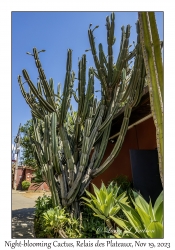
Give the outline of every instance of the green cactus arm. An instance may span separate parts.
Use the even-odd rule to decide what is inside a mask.
[[[117,60],[116,65],[119,60],[120,56],[121,55],[124,44],[125,39],[126,37],[126,33],[125,26],[122,26],[121,29],[122,33],[121,34],[120,46],[120,50]]]
[[[34,130],[34,137],[37,142],[41,145],[41,136],[39,134],[38,128],[39,124],[38,126],[38,121],[34,115],[32,118],[32,123]]]
[[[70,74],[70,82],[69,89],[69,93],[67,101],[66,110],[68,110],[70,108],[70,104],[72,96],[74,83],[75,75],[74,71],[73,70]]]
[[[71,94],[72,84],[72,80],[71,71],[70,73],[72,66],[72,50],[69,49],[67,53],[67,56],[66,71],[67,69],[66,73],[63,92],[63,97],[61,107],[59,123],[61,125],[63,125],[64,121],[66,117],[67,111],[69,107],[70,96]]]
[[[74,125],[75,127],[76,118],[76,114],[73,110],[72,105],[70,105],[70,111],[71,117]]]
[[[93,89],[94,83],[94,76],[95,75],[91,74],[90,73],[89,80],[86,93],[84,101],[84,106],[82,114],[82,118],[81,122],[83,123],[86,118],[88,116],[87,112],[88,113],[89,106],[93,99],[92,99],[94,95]]]
[[[105,130],[101,141],[99,141],[99,143],[94,146],[94,151],[90,160],[90,162],[87,168],[86,173],[84,176],[83,181],[82,179],[82,184],[79,191],[79,196],[80,198],[85,189],[89,184],[93,177],[91,173],[95,172],[94,171],[93,169],[98,169],[99,166],[104,156],[106,149],[106,148],[108,144],[108,140],[105,139],[109,137],[109,136],[111,128],[111,123]]]
[[[50,136],[50,120],[49,115],[46,115],[44,119],[44,125],[45,129],[44,134],[44,154],[46,161],[47,164],[49,162],[51,165],[52,159],[51,145]]]
[[[154,13],[150,14],[146,12],[139,12],[139,19],[141,32],[140,36],[141,38],[143,54],[146,68],[147,72],[149,66],[149,72],[147,73],[148,77],[151,82],[155,97],[154,101],[156,105],[154,106],[159,106],[161,109],[160,113],[163,113],[163,99],[162,95],[163,91],[163,68],[161,56],[160,42],[157,29]],[[151,15],[151,20],[150,18]]]
[[[57,88],[57,95],[60,100],[61,98],[61,85],[62,84],[58,83]]]
[[[93,168],[96,169],[98,168],[101,162],[101,161],[103,158],[108,142],[109,141],[105,138],[109,138],[111,126],[111,122],[105,129],[101,140],[101,144],[100,149],[98,153],[98,155],[94,163],[94,164]]]
[[[95,158],[96,160],[99,151],[100,145],[100,143],[99,143],[95,145],[93,151],[92,155],[90,159],[90,162],[87,168],[86,173],[85,173],[83,178],[82,181],[79,192],[78,196],[81,197],[84,192],[84,191],[88,185],[91,179],[91,178],[90,174],[94,164]]]
[[[152,46],[154,47],[155,61],[158,75],[159,83],[162,99],[163,101],[164,95],[163,77],[163,66],[161,53],[160,42],[157,26],[155,17],[155,13],[153,12],[148,12],[148,15],[149,17],[152,35],[152,42],[153,40]]]
[[[129,119],[131,112],[132,109],[128,104],[125,109],[123,122],[122,123],[119,136],[111,153],[101,166],[97,169],[93,169],[95,170],[92,172],[93,179],[94,178],[99,175],[107,169],[108,167],[114,160],[117,156],[123,143],[125,136],[128,127]]]
[[[99,59],[100,65],[104,75],[105,75],[106,79],[108,74],[107,72],[108,64],[104,53],[102,44],[100,42],[99,47]],[[95,71],[94,69],[94,74],[97,78],[98,80],[99,78],[99,77]]]
[[[145,72],[143,66],[142,68],[143,62],[143,58],[141,46],[140,41],[140,33],[139,24],[137,21],[137,42],[138,42],[135,49],[136,51],[136,55],[134,63],[134,67],[133,68],[132,73],[129,84],[128,85],[127,89],[126,89],[124,94],[121,100],[121,102],[125,102],[128,97],[130,96],[130,98],[135,94],[133,93],[137,91],[137,99],[140,97],[141,93],[136,90],[140,89],[141,91],[140,86],[141,83],[139,82],[140,76],[142,73],[142,71]],[[135,104],[136,102],[137,101],[135,97]]]
[[[100,124],[102,119],[97,119],[96,124],[91,134],[90,131],[90,126],[92,121],[91,119],[93,108],[92,106],[89,115],[90,116],[85,122],[85,127],[83,140],[82,145],[82,151],[80,159],[80,166],[78,170],[78,173],[72,186],[67,195],[67,199],[69,200],[73,195],[74,197],[74,193],[77,189],[77,193],[78,192],[77,188],[79,185],[81,179],[86,169],[85,168],[87,165],[94,141],[97,133],[96,134],[97,129]],[[103,112],[105,111],[103,110],[102,110]]]
[[[88,159],[89,157],[91,152],[97,136],[97,132],[100,125],[101,125],[105,110],[105,105],[102,105],[97,119],[95,123],[94,127],[92,131],[89,135],[89,147],[87,151]]]
[[[40,167],[42,168],[43,162],[42,158],[40,154],[41,149],[40,151],[38,147],[37,148],[35,143],[32,144],[32,145],[33,150],[36,154],[37,158],[37,162],[38,162]]]
[[[42,74],[40,69],[40,73],[41,85],[44,90],[43,93],[44,91],[47,102],[53,107],[54,111],[56,108],[54,100],[54,94],[53,96],[52,90],[49,85],[45,77],[46,77],[43,71]]]
[[[139,88],[139,86],[141,82],[141,74],[142,64],[144,63],[142,59],[142,55],[140,56],[138,55],[136,59],[139,57],[138,62],[138,66],[136,66],[134,70],[133,71],[133,76],[134,74],[132,86],[129,97],[130,99],[129,101],[132,106],[134,106],[134,103],[137,101],[138,97],[138,93],[137,95]],[[137,65],[137,63],[135,64]]]
[[[76,92],[74,91],[72,91],[73,96],[75,101],[78,103],[79,103],[79,100],[77,96],[76,97]]]
[[[53,78],[50,78],[49,81],[49,86],[51,91],[51,95],[55,103],[54,94],[54,83]]]
[[[52,149],[52,153],[53,165],[58,174],[61,174],[60,166],[58,156],[58,141],[56,132],[57,122],[57,115],[55,112],[51,114],[51,135]]]
[[[88,35],[91,48],[92,53],[94,60],[95,65],[98,72],[98,75],[101,81],[101,83],[103,87],[105,93],[107,93],[107,84],[105,76],[102,71],[101,67],[100,66],[99,60],[96,53],[95,44],[93,33],[91,29],[88,30]]]
[[[112,79],[113,63],[113,49],[112,47],[114,43],[114,35],[115,19],[115,15],[113,12],[111,15],[111,22],[110,24],[109,17],[106,18],[106,22],[107,32],[108,30],[107,35],[108,51],[108,75],[107,80],[108,86],[111,86],[112,84]]]
[[[102,103],[101,102],[98,104],[98,108],[97,106],[96,111],[93,117],[92,118],[91,129],[91,133],[93,129],[99,114],[101,107]]]
[[[79,152],[78,147],[80,140],[81,133],[82,115],[84,107],[85,93],[85,88],[86,80],[85,82],[86,74],[86,55],[84,54],[78,64],[78,81],[79,79],[78,86],[78,109],[77,113],[76,118],[74,129],[74,153],[73,157],[74,157],[75,164],[77,164],[79,159]]]
[[[61,197],[62,201],[62,205],[65,206],[67,205],[67,203],[65,199],[66,199],[67,190],[66,185],[65,175],[64,174],[60,174],[59,176],[60,184]]]
[[[70,184],[71,186],[74,180],[74,168],[76,168],[74,161],[73,154],[71,150],[70,144],[68,140],[67,133],[65,131],[64,127],[60,127],[59,133],[63,144],[63,147],[66,158],[67,164],[69,171]]]
[[[27,103],[31,109],[31,111],[32,109],[35,115],[36,113],[36,116],[42,119],[44,119],[43,114],[44,112],[42,108],[42,112],[39,111],[36,106],[33,105],[36,104],[32,102],[34,101],[30,101],[30,97],[31,98],[29,94],[25,92],[24,88],[22,83],[21,76],[18,76],[18,81],[20,88],[22,94]]]
[[[78,86],[78,101],[79,99],[78,108],[78,116],[80,117],[82,116],[84,100],[85,98],[85,91],[86,79],[85,81],[86,77],[86,55],[84,54],[78,64],[78,69],[79,67],[78,74],[78,81],[79,79]]]
[[[37,84],[38,93],[41,95],[42,95],[42,90],[41,83],[38,79]]]
[[[126,31],[126,35],[122,35],[122,48],[120,53],[119,54],[116,64],[114,66],[115,71],[114,72],[112,80],[112,86],[117,84],[119,82],[120,78],[121,72],[127,59],[127,54],[129,42],[130,32],[130,25],[127,25]]]
[[[73,192],[72,196],[69,197],[67,194],[67,206],[71,205],[77,196],[78,193],[80,188],[81,182],[78,182],[76,186],[76,188],[74,188],[74,192]]]
[[[31,110],[32,115],[39,119],[42,119],[43,121],[44,117],[44,116],[41,115],[40,112],[36,111],[38,110],[33,111],[35,110]]]
[[[132,107],[136,107],[139,103],[141,99],[143,91],[145,81],[146,71],[144,63],[144,62],[143,58],[140,66],[141,66],[140,68],[141,72],[138,80],[138,84],[137,84],[133,99],[132,106]]]
[[[163,185],[163,146],[163,94],[162,96],[163,90],[163,68],[162,64],[160,46],[160,42],[156,25],[155,17],[154,13],[149,14],[148,12],[139,12],[140,35],[140,39],[142,44],[142,48],[145,66],[146,67],[147,79],[149,88],[151,108],[156,129],[156,133],[157,145],[159,160],[159,167],[160,177]]]
[[[51,165],[47,165],[48,175],[49,186],[51,191],[54,208],[55,207],[59,206],[62,207],[61,204],[57,189],[56,188],[55,182],[56,182],[54,178],[53,167]]]
[[[98,155],[100,148],[101,142],[100,142],[94,146],[93,152],[91,158],[90,157],[90,162],[87,168],[86,173],[85,173],[83,178],[82,181],[79,192],[78,196],[81,197],[84,192],[84,191],[89,184],[92,179],[91,174],[92,168],[93,170],[94,163]]]
[[[63,125],[64,122],[66,117],[67,111],[67,104],[70,93],[69,84],[70,86],[70,73],[68,72],[67,71],[64,85],[63,96],[61,107],[60,114],[59,124],[62,125]]]
[[[104,130],[112,121],[114,117],[114,116],[119,108],[120,106],[120,101],[122,93],[122,84],[120,84],[119,88],[115,88],[114,93],[115,93],[113,97],[113,101],[112,101],[109,109],[108,112],[107,116],[105,120],[98,129],[99,134],[100,133],[97,138],[99,138],[96,140],[98,140]]]
[[[18,81],[20,88],[22,94],[25,99],[26,97],[26,93],[23,86],[21,77],[19,74],[18,79]]]
[[[24,69],[22,72],[24,77],[27,82],[33,93],[38,99],[42,104],[47,111],[50,112],[54,112],[54,108],[46,101],[45,100],[42,96],[43,95],[40,95],[37,89],[34,85],[30,79],[30,78],[26,70]]]
[[[46,98],[46,99],[51,106],[55,109],[55,104],[54,99],[53,92],[51,88],[46,79],[46,77],[43,69],[42,68],[41,62],[40,62],[37,50],[36,48],[33,48],[33,53],[36,65],[36,67],[37,67],[41,82],[42,87],[43,87]]]
[[[99,80],[100,80],[100,78],[98,74],[97,75],[96,70],[93,70],[93,73],[95,77]]]

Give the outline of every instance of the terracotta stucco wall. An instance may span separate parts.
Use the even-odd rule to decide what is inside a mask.
[[[39,184],[35,183],[31,183],[30,187],[29,187],[28,191],[42,191],[40,190],[45,191],[49,191],[49,188],[46,182]]]
[[[31,178],[32,180],[34,170],[30,169],[25,169],[25,180],[31,182]]]
[[[22,188],[22,181],[26,180],[30,182],[31,182],[32,175],[34,171],[34,170],[22,168],[20,167],[18,167],[17,171],[16,182],[16,186],[18,190],[21,190]]]
[[[122,148],[117,157],[108,169],[99,176],[95,178],[92,182],[93,183],[98,187],[102,186],[101,185],[101,181],[103,181],[106,185],[116,177],[120,175],[126,175],[131,182],[132,180],[132,176],[129,151],[131,149],[154,149],[157,147],[156,144],[156,132],[154,123],[152,118],[149,118],[149,119],[139,124],[128,130]],[[114,146],[115,145],[110,142],[109,141],[104,157],[103,161],[109,156]],[[92,190],[91,184],[89,188],[91,192]]]
[[[156,133],[155,124],[154,126],[153,118],[151,118],[136,126],[137,130],[138,145],[138,149],[153,149],[157,148],[156,139]]]
[[[21,184],[24,178],[23,168],[22,170],[22,168],[18,168],[17,171],[16,182],[16,186],[19,191],[22,187]]]

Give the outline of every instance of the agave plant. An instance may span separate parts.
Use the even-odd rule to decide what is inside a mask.
[[[81,198],[85,201],[84,203],[88,206],[95,212],[94,215],[104,220],[111,231],[111,232],[116,230],[113,229],[112,223],[111,225],[110,217],[116,215],[120,209],[119,202],[122,204],[127,204],[127,201],[126,192],[121,193],[123,194],[118,195],[118,194],[120,187],[116,186],[117,185],[113,186],[113,183],[109,183],[111,184],[106,188],[103,182],[102,181],[101,188],[99,189],[93,184],[92,183],[94,191],[95,195],[95,196],[86,190],[86,193],[89,198],[83,197]]]
[[[156,201],[153,207],[150,199],[149,205],[143,197],[139,194],[133,191],[134,198],[133,202],[135,209],[130,206],[127,204],[119,203],[119,205],[122,210],[126,216],[128,220],[128,221],[118,218],[119,217],[110,216],[111,219],[124,230],[122,237],[125,238],[163,238],[163,190],[160,194],[156,200]],[[118,238],[120,237],[116,235],[114,235]]]

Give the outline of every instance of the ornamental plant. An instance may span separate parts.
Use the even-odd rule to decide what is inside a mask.
[[[129,204],[124,204],[120,203],[119,205],[122,210],[124,213],[128,220],[124,220],[120,218],[112,216],[109,217],[119,226],[124,230],[122,237],[123,238],[163,238],[163,190],[157,198],[155,203],[153,207],[151,201],[148,204],[143,197],[138,193],[133,191],[134,198],[133,203],[134,204],[134,208],[128,205]],[[114,235],[118,238],[121,238],[118,234]]]
[[[28,181],[24,180],[23,182],[22,180],[22,189],[24,190],[28,190],[29,187],[31,183]]]
[[[31,139],[37,164],[41,170],[43,177],[47,182],[51,191],[54,206],[65,207],[77,218],[80,214],[80,207],[79,202],[86,188],[94,177],[99,175],[107,169],[117,156],[122,146],[125,137],[129,122],[129,118],[133,107],[137,106],[142,96],[146,74],[140,41],[140,34],[139,23],[136,24],[137,36],[137,44],[133,50],[129,51],[130,46],[129,41],[131,26],[123,27],[121,37],[120,48],[117,59],[114,58],[113,49],[116,39],[114,34],[115,28],[115,15],[113,12],[106,20],[108,53],[105,55],[102,44],[99,45],[97,52],[94,34],[97,27],[89,26],[88,34],[91,52],[95,63],[95,68],[90,67],[88,71],[88,78],[86,81],[86,54],[84,54],[78,63],[78,76],[72,69],[72,50],[68,49],[67,56],[66,71],[63,92],[61,93],[59,84],[56,93],[54,89],[54,82],[52,78],[47,80],[39,58],[39,53],[45,50],[39,51],[33,47],[33,53],[27,53],[33,56],[39,76],[39,79],[36,86],[32,81],[26,69],[22,69],[23,76],[30,89],[28,93],[25,91],[22,76],[18,76],[19,85],[23,96],[31,109],[33,119],[34,135]],[[108,142],[112,121],[121,108],[124,108],[124,117],[122,122],[119,136],[111,153],[106,160],[102,163],[103,158]],[[95,76],[99,81],[101,88],[101,98],[98,102],[95,97],[94,80]],[[77,112],[74,112],[71,105],[71,98],[74,98],[78,105]],[[78,79],[78,89],[74,90],[74,81]],[[134,63],[132,68],[130,65],[130,60],[134,57]]]

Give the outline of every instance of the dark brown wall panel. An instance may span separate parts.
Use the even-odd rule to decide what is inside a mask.
[[[139,149],[155,149],[157,147],[156,140],[156,129],[153,120],[153,118],[151,118],[141,123],[136,126],[137,130],[137,135],[139,147]]]

